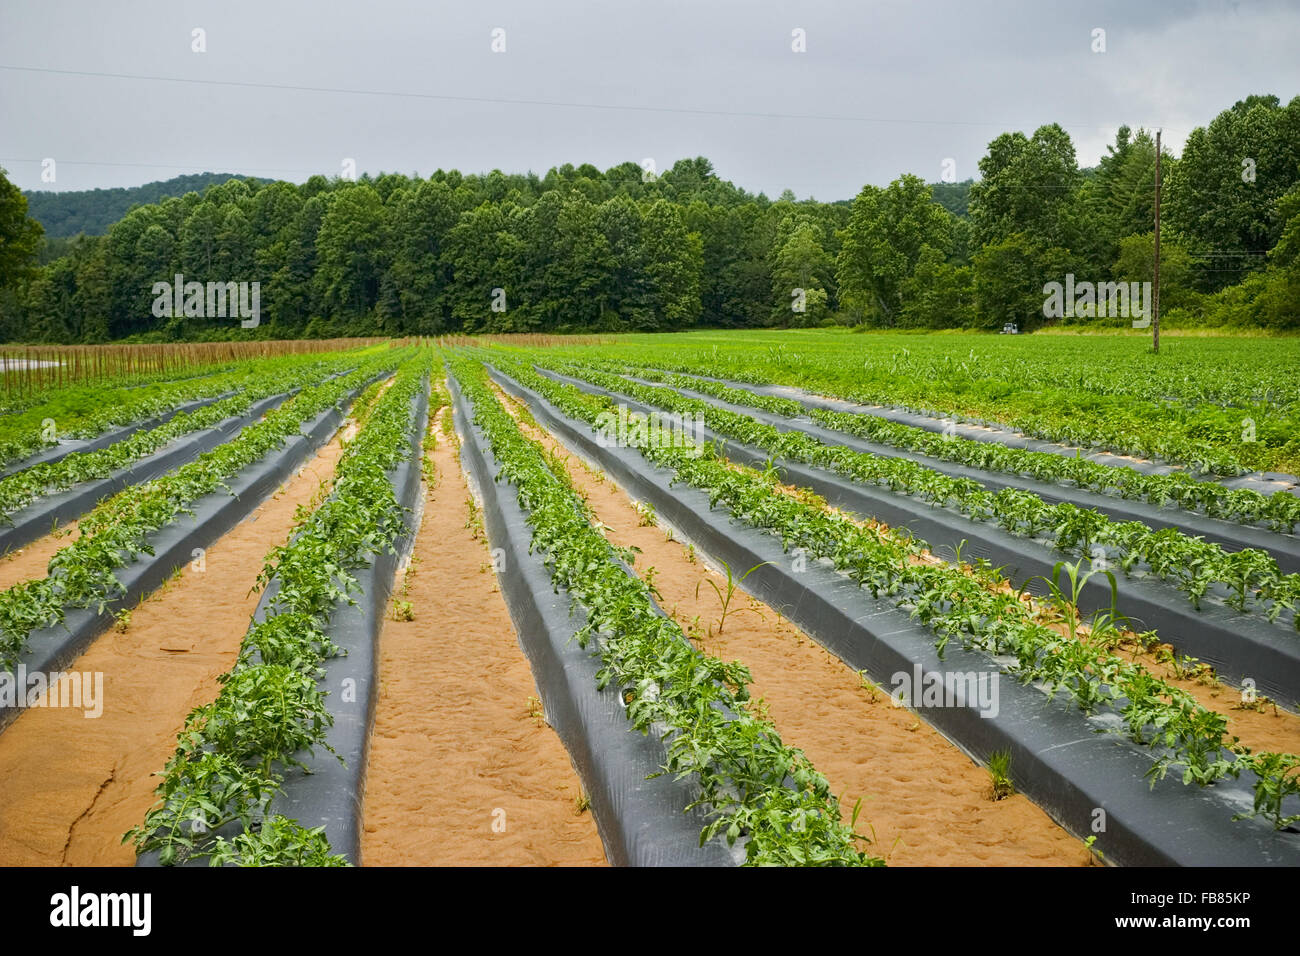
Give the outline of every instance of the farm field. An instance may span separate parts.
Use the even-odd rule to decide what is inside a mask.
[[[887,334],[808,330],[565,337],[481,336],[351,341],[162,360],[145,348],[107,371],[11,384],[0,436],[0,865],[233,866],[552,865],[581,866],[1294,866],[1300,863],[1300,430],[1300,340],[1170,336],[1157,357],[1135,336]]]

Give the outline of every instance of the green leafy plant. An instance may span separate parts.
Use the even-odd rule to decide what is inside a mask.
[[[331,854],[322,829],[305,829],[293,821],[267,816],[271,800],[281,788],[286,768],[309,768],[303,757],[321,749],[332,752],[325,738],[334,721],[320,680],[324,661],[340,652],[327,633],[333,613],[351,601],[357,584],[353,572],[392,547],[406,531],[406,515],[391,484],[390,470],[416,453],[410,443],[411,405],[430,371],[431,352],[405,354],[395,382],[364,411],[362,426],[340,459],[331,495],[305,516],[293,540],[272,550],[258,579],[262,586],[278,582],[263,620],[254,622],[246,634],[234,668],[219,678],[222,689],[216,700],[191,712],[156,792],[160,802],[147,813],[143,823],[126,834],[140,852],[157,850],[164,866],[206,856],[214,862],[247,865],[340,865],[341,859]],[[242,832],[229,839],[214,832],[237,823]]]
[[[1015,793],[1015,789],[1010,777],[1010,769],[1011,755],[1009,750],[999,750],[991,754],[988,761],[987,770],[990,780],[990,788],[991,798],[995,801],[1001,800]]]
[[[955,638],[966,648],[994,654],[1011,653],[1018,662],[1011,672],[1023,681],[1042,681],[1058,691],[1064,690],[1085,713],[1106,705],[1120,712],[1123,729],[1133,740],[1150,748],[1154,758],[1148,775],[1153,785],[1173,768],[1181,768],[1183,783],[1203,785],[1241,773],[1240,763],[1227,758],[1236,741],[1226,735],[1226,719],[1145,670],[1141,665],[1116,656],[1109,638],[1096,644],[1062,635],[1038,621],[1033,610],[1003,591],[989,568],[973,567],[968,572],[915,559],[926,550],[925,542],[863,526],[790,495],[778,494],[754,471],[734,466],[717,456],[716,450],[647,448],[640,451],[650,462],[674,470],[674,481],[706,490],[712,504],[725,504],[733,518],[778,536],[787,550],[800,546],[812,557],[824,557],[846,572],[870,554],[878,569],[871,574],[873,585],[933,630],[938,649]],[[520,363],[509,363],[509,375],[544,396],[562,413],[593,424],[610,409],[610,400],[545,377]],[[1053,581],[1064,603],[1076,605],[1084,576],[1077,563],[1072,574],[1059,567]]]
[[[348,394],[412,354],[395,350],[358,364],[356,370],[304,389],[283,405],[267,413],[259,422],[244,427],[237,436],[167,475],[146,484],[129,488],[110,498],[79,520],[80,537],[52,557],[45,580],[23,583],[0,594],[0,666],[12,670],[33,631],[62,623],[67,608],[94,608],[100,613],[126,590],[113,572],[153,552],[150,536],[188,512],[190,504],[205,495],[228,489],[228,481],[249,465],[282,448],[285,441],[299,433],[302,423],[344,400]]]
[[[1283,805],[1285,801],[1300,796],[1300,757],[1291,754],[1266,752],[1253,754],[1244,750],[1238,757],[1247,768],[1257,775],[1252,812],[1238,815],[1235,819],[1264,815],[1279,830],[1291,828],[1300,822],[1300,814],[1286,814]]]
[[[653,505],[647,502],[638,502],[635,506],[638,516],[638,525],[644,527],[652,527],[656,524],[657,518]]]
[[[333,854],[322,827],[307,829],[279,814],[266,819],[256,830],[248,830],[235,836],[228,841],[218,835],[210,857],[210,865],[215,866],[229,865],[251,867],[344,867],[350,865],[342,854]]]
[[[623,700],[630,724],[644,734],[666,726],[663,773],[692,781],[697,795],[690,806],[704,809],[708,821],[701,832],[701,843],[717,837],[734,844],[743,838],[747,865],[880,865],[884,862],[858,850],[859,838],[840,822],[838,805],[825,780],[801,752],[782,743],[774,727],[747,709],[749,673],[741,664],[708,657],[691,645],[675,622],[655,611],[647,583],[629,572],[619,552],[593,527],[587,508],[565,480],[553,472],[539,446],[525,437],[485,383],[483,366],[455,355],[448,362],[473,410],[473,418],[500,466],[499,480],[512,484],[532,530],[532,551],[542,555],[555,585],[588,610],[587,623],[574,637],[600,658],[596,686],[615,688]]]
[[[697,583],[695,594],[698,600],[700,586],[705,583],[709,584],[714,590],[720,602],[720,616],[717,622],[717,633],[722,634],[728,615],[745,611],[762,614],[752,607],[732,609],[731,605],[735,594],[748,576],[771,562],[763,562],[752,567],[738,578],[734,576],[730,566],[727,562],[721,561],[726,573],[726,580],[725,587],[721,586],[711,577],[706,578]]]
[[[979,521],[992,521],[1010,533],[1031,538],[1049,534],[1058,550],[1089,558],[1099,545],[1118,551],[1120,567],[1127,573],[1144,562],[1152,572],[1178,586],[1196,608],[1216,581],[1233,591],[1230,603],[1240,610],[1255,609],[1274,621],[1286,613],[1300,630],[1295,611],[1300,601],[1300,574],[1282,574],[1270,554],[1254,548],[1230,553],[1215,543],[1188,536],[1173,528],[1154,530],[1137,521],[1113,521],[1100,512],[1067,502],[1053,505],[1029,492],[1009,487],[993,494],[976,480],[952,477],[907,458],[879,456],[824,442],[797,430],[782,430],[745,415],[660,387],[652,387],[579,363],[549,362],[569,375],[669,411],[701,415],[712,430],[782,457],[835,471],[855,481],[878,484],[898,493],[915,495]],[[925,445],[926,453],[942,451],[951,459],[950,445],[962,441],[968,455],[961,463],[984,467],[1012,451],[984,443],[945,438],[917,429],[938,445]],[[711,384],[701,389],[742,404],[755,404],[793,415],[808,412],[798,403]],[[1300,498],[1282,491],[1267,498],[1278,530],[1290,530],[1300,523]],[[1118,469],[1077,458],[1033,452],[1062,470],[1061,478],[1078,484],[1088,466],[1113,471]],[[1160,494],[1166,499],[1179,490],[1213,484],[1175,475]],[[825,415],[837,415],[860,424],[855,434],[861,434],[861,420],[880,422],[868,416],[820,410],[812,414],[826,425]],[[702,448],[707,457],[725,457],[725,448],[707,443]],[[694,388],[702,384],[697,380],[666,376],[673,385]],[[1216,486],[1225,495],[1236,496],[1238,491]],[[654,373],[639,368],[638,375],[654,378]],[[1134,472],[1146,483],[1153,477]],[[1006,465],[1013,471],[1024,463]],[[1103,491],[1110,486],[1099,477]]]
[[[1103,626],[1110,625],[1120,617],[1117,607],[1118,589],[1114,574],[1108,570],[1091,570],[1085,574],[1081,572],[1083,562],[1070,563],[1062,561],[1054,563],[1051,577],[1038,576],[1033,579],[1043,581],[1048,587],[1050,600],[1056,611],[1057,620],[1066,626],[1069,638],[1079,640],[1078,628],[1081,620],[1080,607],[1083,591],[1089,580],[1101,573],[1107,580],[1111,591],[1110,606],[1103,621]]]

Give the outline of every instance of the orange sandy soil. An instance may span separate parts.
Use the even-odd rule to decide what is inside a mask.
[[[61,526],[53,527],[51,532],[21,548],[0,555],[0,590],[5,590],[21,582],[47,576],[49,562],[56,552],[78,540],[80,536],[79,522],[75,519]],[[382,383],[367,404],[368,409],[373,407],[374,402],[391,387],[395,379],[389,378]],[[349,418],[345,423],[341,432],[345,441],[350,439],[358,428],[355,418]],[[131,493],[129,487],[118,494]]]
[[[380,689],[365,790],[362,860],[365,865],[604,865],[604,855],[591,812],[578,812],[581,784],[556,733],[537,716],[537,690],[496,583],[481,526],[467,518],[468,489],[452,439],[441,438],[431,455],[437,477],[433,487],[425,487],[424,512],[403,594],[400,579],[394,597],[412,604],[413,621],[386,620],[380,643]]]
[[[1208,675],[1199,679],[1180,673],[1168,660],[1160,661],[1153,652],[1139,651],[1134,647],[1121,647],[1114,652],[1119,656],[1138,661],[1156,676],[1191,694],[1201,706],[1227,717],[1227,735],[1240,737],[1241,743],[1256,751],[1300,753],[1300,718],[1294,713],[1261,701],[1246,704],[1241,691]]]
[[[1124,642],[1111,650],[1117,656],[1135,661],[1158,677],[1190,694],[1201,706],[1227,717],[1227,737],[1240,737],[1241,743],[1256,751],[1276,751],[1300,753],[1300,716],[1262,699],[1246,704],[1242,690],[1218,679],[1210,670],[1198,674],[1175,665],[1178,658],[1172,645],[1167,644],[1141,649],[1133,631],[1123,630]],[[891,533],[888,526],[873,520],[868,520],[829,506],[812,492],[789,485],[777,485],[778,490],[802,500],[817,503],[828,511],[859,525],[873,527],[885,534]],[[1023,599],[1039,621],[1067,637],[1068,629],[1058,613],[1046,602],[1024,594]],[[1079,623],[1076,633],[1080,640],[1090,640],[1090,629],[1085,620]],[[942,563],[941,559],[929,552],[923,552],[914,559],[919,562]],[[1011,594],[1012,588],[1004,581],[998,590]],[[967,573],[973,572],[969,564],[962,564],[961,569]]]
[[[29,709],[0,736],[0,865],[133,865],[135,848],[121,843],[124,832],[141,822],[154,801],[155,775],[172,755],[187,713],[218,696],[217,677],[233,665],[259,595],[254,589],[267,553],[290,536],[296,507],[309,502],[333,475],[347,431],[337,436],[255,512],[206,550],[202,573],[189,566],[132,611],[126,631],[109,630],[65,671],[103,672],[103,714],[88,720],[78,708]],[[7,571],[16,562],[44,558],[28,577],[42,577],[51,540],[47,537],[0,566]],[[54,549],[67,545],[69,538],[55,540]]]
[[[76,541],[79,536],[77,521],[73,521],[21,548],[0,557],[0,590],[5,590],[24,581],[46,577],[49,562],[57,551]]]
[[[538,429],[524,426],[527,434],[566,461],[569,476],[594,511],[611,543],[640,548],[635,567],[644,578],[653,567],[653,584],[663,596],[659,602],[706,653],[722,659],[740,659],[753,673],[752,695],[761,699],[785,744],[801,748],[839,796],[846,819],[859,795],[864,799],[857,829],[873,839],[868,851],[886,858],[890,865],[937,866],[1079,866],[1093,862],[1089,851],[1022,794],[994,802],[988,773],[912,712],[892,705],[887,689],[869,688],[853,670],[767,606],[739,592],[719,634],[719,600],[712,587],[697,584],[712,574],[658,526],[645,526],[635,506],[610,478],[593,474],[565,448]],[[725,588],[725,578],[711,577]]]
[[[1227,737],[1236,737],[1253,751],[1300,753],[1300,716],[1261,698],[1247,704],[1241,689],[1219,679],[1210,671],[1197,674],[1174,663],[1180,658],[1171,644],[1142,649],[1132,631],[1124,630],[1124,642],[1112,650],[1115,655],[1133,660],[1158,677],[1190,694],[1203,707],[1227,717]],[[884,534],[892,533],[888,525],[830,506],[814,492],[791,485],[776,483],[774,489],[860,526],[874,528]],[[1064,636],[1069,633],[1066,625],[1047,602],[1024,595],[1023,599],[1039,621]],[[927,550],[912,558],[918,563],[945,563]],[[1082,620],[1075,631],[1082,640],[1089,640],[1090,627]],[[1004,581],[998,590],[1012,594],[1011,586]],[[749,471],[743,465],[728,464],[737,471]],[[973,571],[969,564],[962,564],[960,569],[969,574]]]

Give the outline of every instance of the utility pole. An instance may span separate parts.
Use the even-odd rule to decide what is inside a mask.
[[[1159,318],[1160,314],[1159,303],[1160,273],[1160,203],[1161,181],[1161,130],[1158,129],[1156,134],[1154,228],[1154,256],[1152,313],[1153,323],[1153,352],[1159,354]]]

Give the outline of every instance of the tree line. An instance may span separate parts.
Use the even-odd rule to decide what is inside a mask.
[[[868,185],[851,201],[827,202],[752,194],[718,177],[707,158],[683,159],[657,176],[630,162],[607,169],[567,165],[537,174],[435,172],[428,179],[388,173],[353,181],[315,176],[300,185],[237,178],[132,208],[104,234],[68,239],[64,253],[39,266],[39,226],[26,217],[22,194],[0,177],[0,338],[7,341],[69,342],[255,335],[278,338],[494,332],[555,332],[848,324],[893,328],[999,328],[1008,320],[1029,329],[1043,322],[1044,284],[1072,275],[1089,282],[1150,280],[1153,251],[1155,145],[1151,131],[1122,127],[1096,168],[1080,169],[1069,134],[1051,123],[1031,134],[1003,133],[990,143],[974,182],[932,184],[908,174],[883,187]],[[1161,312],[1170,323],[1234,324],[1277,329],[1300,327],[1300,97],[1251,96],[1191,133],[1181,156],[1163,155]],[[187,282],[260,282],[261,322],[250,332],[230,322],[154,314],[154,284],[181,274]],[[1127,323],[1127,319],[1077,316],[1065,321]]]
[[[28,214],[42,225],[47,241],[47,256],[51,248],[58,253],[49,259],[65,254],[66,244],[57,241],[84,233],[90,235],[102,235],[135,205],[159,202],[171,196],[181,196],[189,192],[201,192],[211,185],[238,178],[235,173],[203,173],[178,175],[168,180],[153,182],[134,187],[120,187],[58,192],[45,190],[25,191],[28,202]]]

